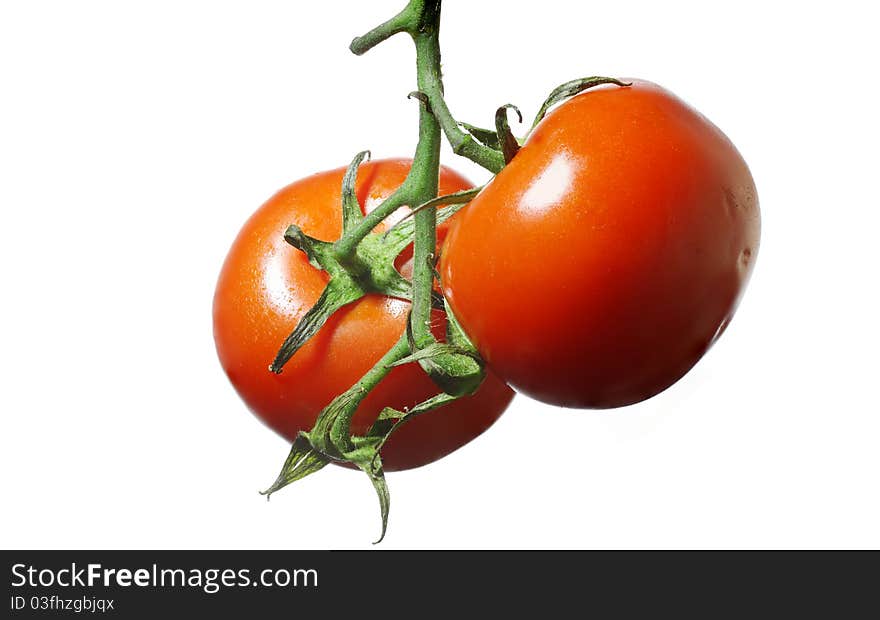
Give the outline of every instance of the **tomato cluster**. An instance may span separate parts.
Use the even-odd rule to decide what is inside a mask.
[[[414,158],[365,162],[365,150],[347,167],[306,177],[281,190],[253,214],[239,233],[223,265],[214,297],[214,335],[220,361],[234,388],[257,417],[292,443],[289,454],[268,495],[333,463],[360,469],[368,476],[379,499],[384,537],[390,502],[384,471],[418,467],[447,455],[489,428],[508,406],[516,390],[555,406],[581,408],[613,408],[634,404],[665,390],[690,370],[728,326],[753,268],[761,234],[756,188],[743,158],[719,128],[673,95],[651,82],[595,77],[567,81],[549,95],[524,142],[510,131],[507,105],[496,110],[494,131],[456,121],[445,102],[441,75],[439,36],[440,0],[410,0],[401,12],[352,42],[349,50],[360,55],[392,36],[406,32],[415,43],[418,90],[409,95],[420,103],[419,136]],[[496,174],[479,190],[455,172],[440,166],[440,141],[444,133],[454,151]]]
[[[604,408],[628,405],[653,396],[679,379],[696,363],[728,325],[753,266],[759,244],[760,222],[756,190],[747,166],[731,142],[705,118],[661,87],[637,80],[627,87],[601,88],[575,96],[559,106],[538,125],[510,162],[463,210],[437,232],[443,244],[439,272],[443,295],[491,371],[477,392],[403,426],[382,449],[386,469],[407,469],[437,460],[482,433],[499,417],[514,396],[508,385],[539,400],[566,407]],[[370,294],[338,311],[293,358],[281,375],[266,370],[283,339],[319,297],[328,277],[301,252],[284,243],[283,232],[292,223],[312,237],[333,242],[342,232],[340,188],[344,168],[308,177],[281,190],[255,213],[240,232],[223,266],[214,298],[214,332],[219,357],[227,375],[249,408],[270,427],[291,441],[314,425],[318,413],[376,363],[406,328],[409,301]],[[363,435],[385,406],[405,411],[435,394],[437,388],[414,362],[397,368],[359,404],[351,432]],[[411,160],[366,162],[358,170],[357,198],[367,213],[405,180]],[[440,195],[471,188],[464,178],[445,167],[440,173]],[[403,252],[395,265],[405,275],[412,272],[411,252]],[[446,316],[435,309],[433,328],[441,340]]]

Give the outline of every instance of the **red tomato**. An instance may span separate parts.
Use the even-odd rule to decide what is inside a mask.
[[[344,168],[307,177],[281,190],[251,216],[236,238],[223,266],[214,297],[214,335],[220,361],[234,387],[253,413],[279,434],[292,441],[299,431],[311,429],[320,411],[338,394],[352,386],[396,342],[405,329],[410,302],[371,294],[343,308],[288,362],[280,376],[267,370],[282,342],[307,310],[316,302],[326,283],[327,275],[311,266],[303,253],[284,242],[283,234],[290,223],[300,226],[307,235],[332,242],[341,234],[341,186]],[[449,454],[483,432],[499,417],[514,395],[507,386],[490,374],[476,394],[408,422],[390,439],[381,453],[387,471],[419,467]],[[352,431],[363,435],[385,405],[404,410],[434,395],[439,391],[416,363],[396,368],[361,404],[354,417]],[[369,212],[403,182],[412,161],[400,159],[364,163],[359,169],[355,194]],[[448,169],[441,170],[440,192],[449,193],[472,187],[463,177]],[[446,318],[438,311],[434,318],[440,336],[443,332]]]
[[[622,406],[651,397],[677,381],[697,362],[729,323],[752,268],[759,245],[760,219],[757,194],[750,172],[736,148],[715,125],[670,93],[652,83],[637,81],[629,88],[605,87],[578,95],[559,106],[543,120],[508,166],[460,213],[447,238],[440,261],[443,290],[461,324],[496,374],[516,389],[545,402],[563,406],[603,408]]]

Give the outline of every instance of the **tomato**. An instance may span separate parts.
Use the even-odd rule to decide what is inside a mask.
[[[743,159],[725,135],[704,117],[658,85],[636,80],[629,88],[607,87],[582,93],[560,105],[541,122],[514,158],[458,216],[443,247],[440,272],[444,293],[463,327],[495,373],[519,391],[549,403],[568,407],[607,408],[631,404],[655,395],[677,381],[700,359],[729,323],[756,259],[760,232],[760,217],[755,184]]]
[[[327,275],[309,264],[305,255],[282,240],[288,224],[299,225],[307,235],[332,242],[341,234],[341,187],[344,168],[309,176],[282,189],[251,216],[236,238],[222,268],[214,298],[214,337],[220,361],[235,389],[256,416],[291,442],[299,431],[311,429],[320,411],[338,394],[351,387],[404,333],[410,302],[371,294],[343,308],[288,362],[280,376],[267,370],[279,347],[305,312],[317,301],[327,281]],[[510,389],[490,374],[476,394],[408,422],[387,443],[381,452],[386,470],[410,469],[443,457],[482,433],[499,417],[514,395]],[[432,396],[439,391],[416,363],[395,368],[365,399],[353,417],[352,431],[363,435],[385,405],[402,411]],[[402,183],[412,162],[401,159],[367,162],[360,167],[355,191],[362,206],[370,211]],[[443,168],[440,180],[441,193],[450,193],[470,188],[471,184],[454,172]],[[438,311],[433,319],[441,336],[446,318]],[[411,265],[400,265],[401,271],[411,270]]]

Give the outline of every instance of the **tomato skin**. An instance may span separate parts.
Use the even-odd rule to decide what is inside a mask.
[[[215,343],[220,361],[230,380],[253,414],[291,442],[299,431],[310,430],[321,410],[338,394],[352,386],[404,333],[410,302],[377,295],[367,296],[341,309],[286,365],[279,376],[267,370],[282,342],[307,310],[318,300],[328,276],[309,264],[304,254],[284,242],[283,234],[290,223],[300,226],[307,235],[332,242],[341,234],[341,187],[344,168],[303,178],[281,190],[254,213],[241,230],[227,256],[216,287],[213,309]],[[405,424],[388,442],[381,453],[386,470],[401,470],[420,466],[445,456],[483,432],[500,416],[514,395],[510,388],[490,374],[477,393]],[[385,405],[401,410],[431,397],[439,391],[415,363],[395,368],[363,402],[354,416],[352,431],[362,435]],[[355,193],[368,212],[401,185],[412,163],[408,159],[372,161],[360,166]],[[470,188],[471,184],[454,171],[442,169],[440,188],[444,194]],[[438,311],[434,317],[439,336],[444,332],[445,316]],[[412,266],[402,265],[405,274]]]
[[[444,292],[460,322],[494,372],[517,390],[547,403],[578,408],[607,408],[627,405],[651,397],[677,381],[700,359],[731,319],[759,249],[760,219],[756,188],[744,160],[723,133],[700,114],[657,85],[636,80],[629,88],[605,87],[580,94],[557,107],[540,124],[515,157],[458,216],[443,246],[440,271]]]

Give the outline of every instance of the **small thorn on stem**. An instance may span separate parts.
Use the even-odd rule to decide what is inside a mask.
[[[418,99],[425,107],[427,112],[432,113],[429,97],[424,93],[420,91],[412,91],[407,96],[408,99]]]

